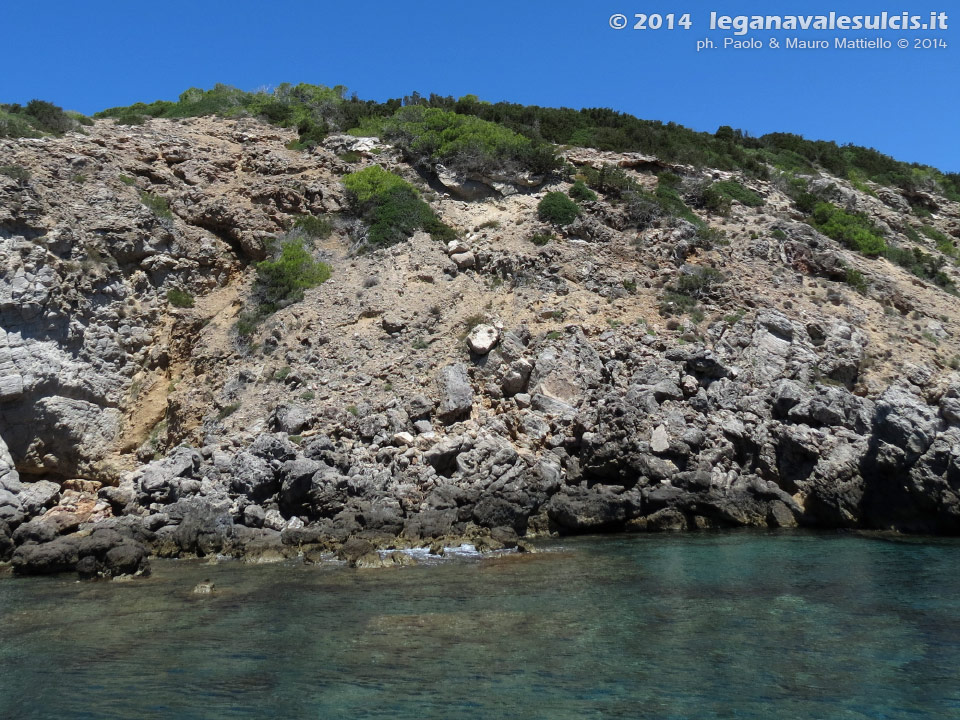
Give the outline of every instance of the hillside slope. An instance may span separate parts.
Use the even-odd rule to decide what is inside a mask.
[[[562,168],[552,174],[463,172],[423,162],[384,140],[337,135],[297,151],[297,133],[249,119],[202,117],[119,125],[108,119],[62,137],[0,139],[0,423],[0,556],[22,572],[124,573],[143,568],[148,554],[236,554],[254,559],[335,551],[364,565],[403,560],[370,552],[375,548],[471,542],[495,548],[537,533],[813,525],[956,534],[960,529],[960,321],[956,293],[960,206],[932,189],[908,192],[820,173],[797,178],[695,168],[635,154],[561,147]],[[375,246],[342,178],[376,164],[412,183],[437,217],[458,235],[448,244],[420,230],[391,247]],[[245,323],[264,296],[257,263],[276,256],[277,240],[299,242],[333,270],[329,280],[304,291],[303,299]],[[580,216],[563,226],[541,220],[537,205],[550,192],[568,193],[579,178]],[[304,217],[322,220],[323,232],[297,230]]]

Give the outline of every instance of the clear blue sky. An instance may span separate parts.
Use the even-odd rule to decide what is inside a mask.
[[[111,106],[176,97],[189,86],[209,87],[218,81],[250,90],[287,81],[345,85],[362,97],[382,100],[416,91],[458,96],[472,92],[484,99],[569,107],[607,107],[712,132],[723,123],[758,134],[777,130],[871,146],[903,160],[928,163],[949,171],[960,171],[960,9],[946,0],[901,0],[885,9],[922,14],[940,10],[952,15],[946,32],[750,32],[757,39],[781,38],[888,37],[895,48],[885,51],[718,50],[696,53],[696,40],[710,37],[716,43],[733,33],[707,29],[711,9],[723,14],[874,14],[879,4],[865,0],[794,0],[789,4],[749,1],[512,0],[418,0],[278,1],[166,0],[159,2],[77,0],[39,4],[1,0],[0,14],[5,60],[0,80],[0,102],[25,102],[36,97],[87,113]],[[691,13],[692,30],[612,30],[607,23],[612,13]],[[942,37],[950,47],[936,50],[897,50],[899,37]]]

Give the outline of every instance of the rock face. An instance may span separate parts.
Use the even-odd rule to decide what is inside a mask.
[[[90,579],[147,573],[150,557],[234,555],[261,562],[300,555],[312,562],[331,551],[357,567],[396,566],[409,557],[384,552],[398,538],[427,547],[469,541],[482,548],[513,547],[523,535],[620,531],[671,531],[729,527],[851,527],[960,535],[960,374],[960,312],[939,287],[883,261],[860,257],[797,220],[794,206],[773,184],[740,177],[767,201],[762,209],[733,206],[729,217],[702,217],[727,237],[712,249],[689,223],[664,218],[640,232],[624,205],[599,196],[560,236],[536,220],[537,194],[513,192],[519,186],[569,191],[564,179],[437,176],[458,198],[432,194],[396,150],[371,139],[334,136],[307,153],[287,149],[295,134],[249,120],[201,118],[124,127],[100,120],[83,135],[0,142],[0,155],[31,171],[25,182],[0,173],[0,559],[22,574],[74,571]],[[422,232],[391,248],[354,252],[364,230],[343,201],[342,175],[377,161],[419,184],[434,211],[459,234],[445,246]],[[333,267],[332,279],[245,331],[257,260],[303,215],[333,215],[331,236],[306,248]],[[937,197],[937,215],[921,222],[891,189],[866,194],[839,178],[818,178],[810,187],[861,211],[902,245],[931,232],[960,239],[960,206]],[[615,164],[650,190],[664,168],[685,176],[691,187],[716,179],[707,171],[667,166],[653,158],[573,149],[565,157],[575,165]],[[671,287],[702,275],[708,266],[724,281],[697,291],[697,309],[675,318]],[[194,307],[179,307],[167,298],[171,289],[190,292]],[[843,284],[854,268],[868,280],[862,294]],[[943,277],[960,282],[955,266],[946,263]]]

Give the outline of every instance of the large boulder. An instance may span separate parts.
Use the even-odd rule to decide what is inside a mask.
[[[437,414],[442,421],[449,423],[468,417],[471,413],[473,402],[473,391],[466,367],[462,364],[458,363],[444,367],[440,372],[438,379],[438,388],[440,395],[440,402]]]
[[[72,571],[76,569],[79,557],[78,552],[79,541],[74,535],[55,539],[51,541],[42,543],[28,543],[17,548],[14,552],[12,560],[13,569],[16,573],[24,575],[38,575]]]

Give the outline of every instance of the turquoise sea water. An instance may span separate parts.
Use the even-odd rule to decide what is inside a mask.
[[[353,570],[341,567],[156,561],[152,578],[122,583],[76,583],[72,578],[0,579],[0,718],[750,718],[871,719],[960,717],[960,542],[949,540],[891,540],[848,535],[746,533],[588,538],[544,544],[544,553],[389,570]],[[191,588],[207,577],[219,588],[213,595],[194,595]]]

